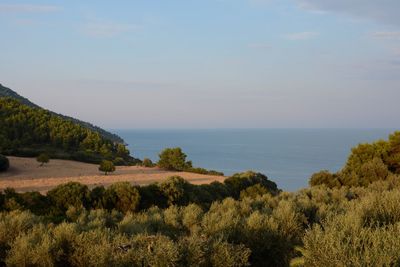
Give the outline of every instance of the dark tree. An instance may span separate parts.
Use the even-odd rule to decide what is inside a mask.
[[[159,155],[159,160],[157,164],[159,167],[167,170],[182,171],[188,168],[192,168],[192,163],[190,161],[186,161],[187,154],[183,153],[183,152],[181,148],[177,147],[178,148],[167,148],[162,151]]]
[[[44,164],[49,162],[50,161],[50,157],[47,154],[43,153],[39,155],[36,159],[40,164],[40,166],[43,166]]]
[[[7,171],[9,167],[9,162],[8,158],[2,155],[0,155],[0,172],[3,171]]]

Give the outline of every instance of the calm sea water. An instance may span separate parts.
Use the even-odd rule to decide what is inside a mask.
[[[254,170],[265,174],[272,180],[276,182],[281,189],[293,191],[307,186],[308,180],[312,173],[325,169],[332,171],[337,171],[343,166],[352,147],[360,143],[373,141],[382,138],[386,138],[394,129],[242,129],[238,130],[232,129],[212,129],[208,130],[113,130],[127,142],[133,155],[140,158],[148,157],[154,161],[158,160],[158,154],[163,148],[172,147],[181,147],[195,166],[221,171],[228,175],[247,170]]]

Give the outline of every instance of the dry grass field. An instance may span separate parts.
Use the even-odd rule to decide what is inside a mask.
[[[161,170],[157,168],[148,168],[136,166],[118,166],[114,173],[106,175],[98,171],[98,165],[65,160],[52,160],[47,164],[42,166],[33,158],[29,158],[9,157],[10,163],[10,167],[9,171],[0,174],[0,191],[8,187],[14,188],[17,192],[36,191],[44,193],[58,185],[72,181],[81,183],[93,187],[98,185],[102,185],[106,186],[115,182],[128,181],[133,184],[141,185],[161,181],[168,177],[175,175],[179,175],[194,184],[203,184],[210,183],[214,181],[223,181],[226,177],[218,176],[205,175],[183,172],[174,172]]]

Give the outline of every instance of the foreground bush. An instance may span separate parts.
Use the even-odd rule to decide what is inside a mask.
[[[248,187],[240,191],[240,199],[230,197],[212,201],[211,205],[189,203],[201,192],[218,192],[225,184],[216,184],[196,187],[177,177],[173,177],[160,184],[137,188],[127,183],[120,183],[107,188],[99,187],[89,190],[84,186],[72,183],[62,186],[49,192],[52,201],[49,206],[57,204],[64,211],[62,220],[54,216],[37,216],[25,211],[18,211],[32,198],[8,189],[0,198],[1,203],[9,202],[8,207],[14,202],[16,211],[0,212],[0,262],[12,266],[21,266],[21,262],[28,266],[212,266],[289,266],[291,262],[293,266],[397,266],[400,261],[400,213],[398,207],[400,200],[400,177],[393,175],[382,181],[377,181],[366,187],[351,187],[331,188],[320,186],[305,189],[295,193],[280,192],[272,194],[260,183]],[[151,207],[140,210],[144,197],[148,203],[153,193],[161,198],[157,201],[165,201],[165,207]],[[258,179],[256,173],[236,174],[234,181]],[[235,190],[225,192],[235,192],[241,188],[242,183],[233,183]],[[96,205],[97,209],[86,210],[86,207]]]
[[[5,171],[7,171],[9,167],[9,162],[8,158],[0,154],[0,172]]]
[[[310,183],[311,186],[321,185],[323,184],[331,188],[343,186],[367,186],[376,181],[385,180],[392,174],[400,174],[400,130],[390,135],[388,141],[380,140],[370,144],[360,144],[352,149],[347,161],[343,169],[336,173],[332,174],[327,171],[321,171],[311,176]]]

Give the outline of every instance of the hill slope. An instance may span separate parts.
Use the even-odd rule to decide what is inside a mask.
[[[60,114],[50,111],[53,114],[61,117],[64,119],[69,120],[91,130],[100,134],[101,136],[114,142],[120,143],[124,143],[123,139],[117,135],[109,132],[97,126],[93,125],[90,123],[79,120],[71,117]],[[9,97],[17,100],[23,104],[34,108],[41,108],[41,107],[33,103],[28,99],[20,95],[14,91],[9,88],[5,87],[1,84],[0,85],[0,97]]]
[[[48,153],[52,158],[69,159],[93,163],[98,163],[103,159],[112,160],[119,165],[124,165],[137,162],[137,160],[130,156],[129,151],[124,144],[107,137],[74,119],[69,119],[47,110],[41,108],[7,88],[2,87],[2,91],[5,97],[0,97],[0,154],[20,156],[36,156],[42,153]]]

